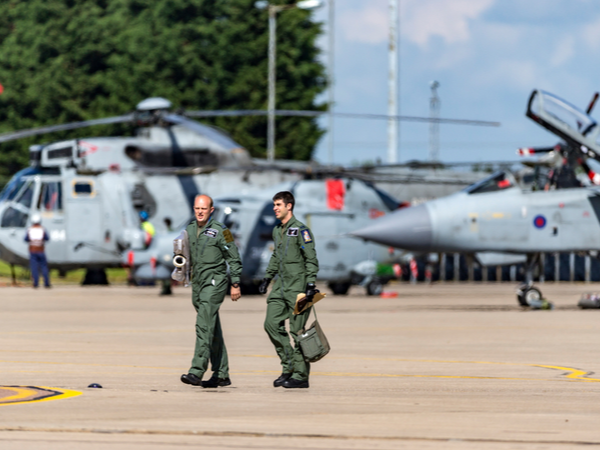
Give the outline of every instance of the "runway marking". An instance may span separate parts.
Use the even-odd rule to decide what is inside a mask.
[[[566,371],[568,372],[573,372],[565,377],[568,379],[585,382],[600,382],[600,379],[586,377],[586,375],[591,375],[592,373],[578,369],[566,367],[545,365],[531,365],[534,366],[558,370]]]
[[[36,386],[0,386],[0,406],[20,404],[37,402],[64,399],[78,396],[82,394],[82,392],[66,389]]]
[[[535,367],[563,371],[562,378],[555,379],[528,377],[513,377],[466,375],[403,374],[336,372],[320,372],[312,371],[313,375],[347,377],[376,377],[399,378],[422,378],[455,379],[508,380],[533,381],[569,381],[593,383],[600,383],[600,378],[592,378],[588,376],[594,373],[585,370],[563,366],[537,364],[483,361],[473,361],[422,359],[343,357],[332,357],[329,359],[344,359],[378,361],[389,361],[446,364],[472,364]],[[80,363],[45,361],[24,361],[0,360],[0,363],[53,365],[64,366],[88,366],[95,367],[149,369],[174,371],[173,367],[107,364],[93,363]],[[276,371],[268,370],[257,370],[245,371],[232,371],[237,374],[276,373]],[[257,354],[253,355],[230,355],[237,357],[264,358],[273,359],[277,356]],[[10,372],[23,373],[56,373],[53,371],[14,370]],[[110,372],[122,374],[121,372]]]

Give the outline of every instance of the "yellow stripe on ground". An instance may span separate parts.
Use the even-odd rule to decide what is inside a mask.
[[[565,371],[568,372],[572,372],[566,376],[566,378],[572,380],[586,382],[600,382],[600,379],[594,378],[589,378],[585,376],[592,373],[578,369],[566,367],[559,366],[541,365],[533,364],[530,366],[546,368]]]
[[[0,386],[0,390],[9,390],[18,393],[9,397],[0,398],[0,406],[40,402],[70,398],[82,395],[82,392],[73,390],[41,386],[32,386],[28,387],[18,386]],[[34,397],[28,400],[18,401],[35,395],[38,394],[41,398]],[[51,391],[54,395],[48,395]],[[44,390],[44,392],[38,391],[40,390]]]
[[[348,372],[313,372],[313,375],[347,377],[364,377],[417,378],[462,379],[501,380],[544,381],[571,381],[593,383],[600,382],[600,378],[589,378],[591,372],[571,367],[539,364],[502,362],[422,359],[388,358],[358,357],[331,357],[328,359],[343,359],[373,361],[388,361],[445,364],[473,364],[535,367],[563,371],[562,377],[554,380],[546,378],[490,376],[460,375],[437,375],[415,374],[358,373]],[[164,370],[173,371],[174,367],[167,367],[87,363],[58,362],[48,361],[20,361],[0,360],[0,362],[6,363],[69,366],[87,366],[113,368],[133,368],[141,370]],[[237,357],[275,359],[275,355],[266,355],[255,354],[251,355],[230,355]],[[240,374],[275,373],[275,371],[267,370],[258,370],[244,371],[233,371],[233,373]],[[27,373],[32,372],[27,370],[15,370],[14,372],[22,372]],[[41,373],[55,373],[45,371]]]
[[[14,400],[18,400],[26,398],[34,395],[37,391],[33,389],[24,387],[14,387],[0,387],[0,390],[16,392],[14,395],[0,398],[0,404],[5,403],[14,402]]]

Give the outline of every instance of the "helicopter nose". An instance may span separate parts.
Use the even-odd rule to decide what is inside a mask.
[[[420,250],[425,251],[430,249],[432,245],[432,225],[430,213],[425,205],[420,205],[402,209],[387,215],[374,221],[374,223],[366,227],[350,233],[353,236],[388,246],[410,250]]]

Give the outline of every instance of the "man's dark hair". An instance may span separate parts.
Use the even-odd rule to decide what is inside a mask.
[[[291,203],[292,207],[292,211],[293,210],[295,203],[295,199],[292,193],[288,191],[282,191],[278,193],[273,197],[273,201],[280,200],[282,200],[286,205]]]

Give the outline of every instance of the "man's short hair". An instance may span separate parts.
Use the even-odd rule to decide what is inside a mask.
[[[199,194],[195,196],[194,201],[194,207],[196,202],[200,197],[206,197],[210,200],[210,204],[209,206],[211,209],[214,205],[213,206],[213,201],[212,197],[209,196],[205,194]]]
[[[276,194],[273,198],[274,203],[277,200],[282,200],[286,205],[291,203],[292,207],[292,211],[293,210],[295,203],[295,199],[292,193],[288,191],[281,191]]]

